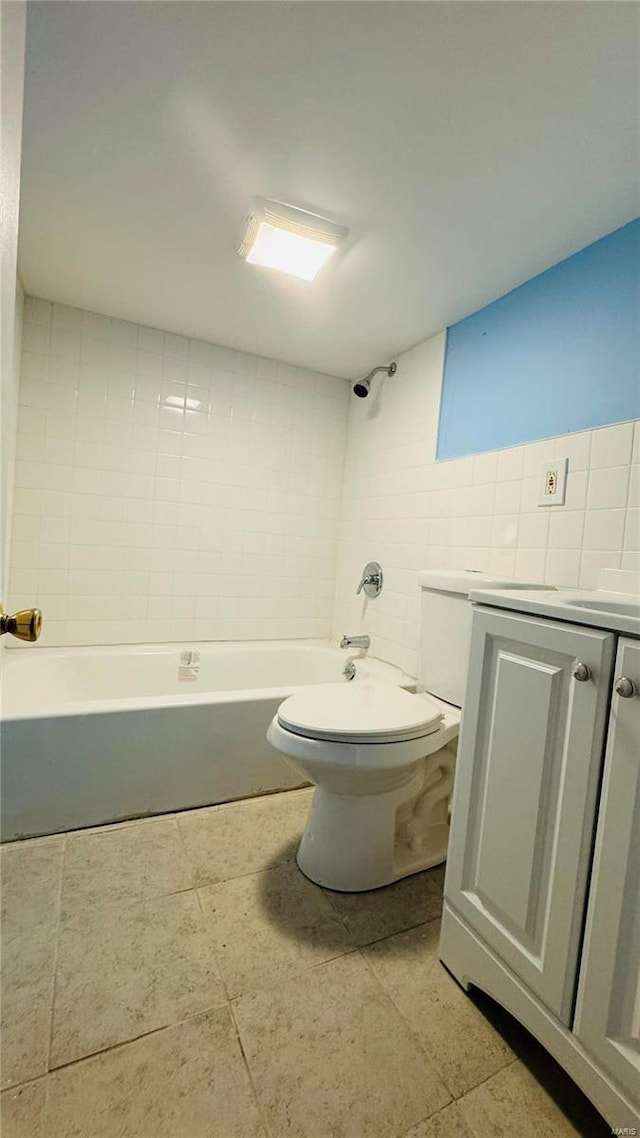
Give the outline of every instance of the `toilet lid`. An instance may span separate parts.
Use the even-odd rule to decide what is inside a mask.
[[[355,681],[351,683],[313,685],[308,690],[287,698],[278,710],[278,719],[282,727],[296,734],[312,739],[356,743],[379,743],[415,739],[437,731],[443,717],[441,711],[427,696],[411,694],[397,687],[368,681]]]

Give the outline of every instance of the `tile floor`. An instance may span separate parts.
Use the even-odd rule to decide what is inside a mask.
[[[577,1089],[519,1026],[487,999],[466,997],[439,963],[437,954],[443,873],[440,867],[370,894],[344,895],[323,890],[304,879],[293,860],[312,791],[302,790],[244,802],[18,843],[2,848],[3,948],[2,1134],[4,1138],[486,1138],[517,1134],[521,1138],[599,1138],[611,1132]]]

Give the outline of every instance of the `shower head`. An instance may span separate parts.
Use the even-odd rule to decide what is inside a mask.
[[[397,364],[393,361],[392,363],[374,368],[364,379],[356,381],[352,388],[355,395],[361,398],[366,398],[369,393],[372,380],[376,373],[382,371],[386,372],[388,376],[393,376],[397,369]]]

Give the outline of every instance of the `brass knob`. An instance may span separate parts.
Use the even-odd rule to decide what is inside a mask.
[[[24,609],[12,615],[0,613],[0,635],[8,633],[24,641],[33,642],[39,638],[42,626],[42,611],[38,608]]]

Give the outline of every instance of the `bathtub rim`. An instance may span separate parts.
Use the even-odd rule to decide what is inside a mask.
[[[339,661],[352,659],[367,675],[360,678],[373,678],[396,686],[409,687],[415,684],[415,679],[393,665],[372,656],[361,656],[339,648],[338,641],[310,639],[254,640],[172,642],[133,644],[32,647],[3,658],[1,665],[2,673],[24,666],[20,662],[35,652],[38,658],[57,659],[73,656],[78,657],[132,655],[168,655],[190,650],[200,651],[219,647],[225,650],[267,652],[275,647],[285,647],[311,652],[320,649],[331,653]],[[312,685],[288,684],[275,686],[202,691],[150,696],[117,697],[49,703],[28,711],[6,709],[0,693],[0,724],[26,722],[35,720],[121,713],[166,708],[238,703],[263,699],[283,699]]]

